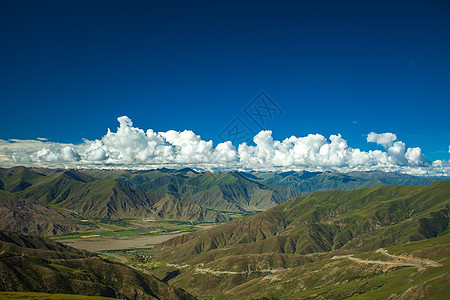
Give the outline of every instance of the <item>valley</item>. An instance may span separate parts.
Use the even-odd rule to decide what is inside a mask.
[[[106,224],[96,220],[90,221],[99,229],[63,235],[59,235],[51,236],[50,238],[57,241],[71,246],[77,248],[95,252],[105,250],[152,247],[172,238],[186,233],[208,228],[215,226],[215,223],[203,223],[193,224],[189,222],[175,221],[165,221],[126,219],[128,220],[115,220],[118,225]]]

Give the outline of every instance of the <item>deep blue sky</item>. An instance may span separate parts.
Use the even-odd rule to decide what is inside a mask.
[[[42,136],[53,141],[79,143],[82,138],[95,139],[104,135],[108,127],[115,131],[118,116],[127,115],[140,128],[158,131],[191,129],[205,139],[220,142],[219,134],[236,117],[240,117],[253,130],[259,130],[242,110],[263,89],[283,111],[283,115],[267,122],[265,128],[273,130],[275,139],[318,133],[325,135],[341,133],[350,146],[365,149],[377,147],[366,143],[365,136],[370,132],[393,132],[409,147],[419,146],[429,159],[449,159],[450,126],[450,5],[448,1],[213,1],[39,1],[1,0],[0,5],[0,87],[1,114],[0,138],[33,139]]]

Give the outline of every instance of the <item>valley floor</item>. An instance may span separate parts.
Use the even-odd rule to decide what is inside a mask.
[[[153,275],[170,284],[183,289],[201,299],[252,299],[259,297],[272,297],[272,299],[375,299],[401,299],[405,298],[443,299],[438,296],[450,292],[450,286],[447,282],[450,277],[450,258],[448,250],[450,245],[450,235],[443,236],[395,247],[381,248],[375,251],[361,252],[356,251],[317,253],[316,257],[309,262],[298,263],[284,267],[273,266],[257,268],[251,267],[240,270],[228,269],[223,264],[213,267],[204,265],[200,262],[174,262],[159,259],[158,251],[153,250],[154,246],[175,237],[191,231],[211,228],[213,224],[201,224],[194,226],[180,222],[168,222],[154,223],[151,228],[136,228],[136,221],[130,226],[103,226],[102,230],[67,236],[57,236],[53,238],[76,248],[98,252],[101,256],[127,265]],[[292,259],[295,254],[282,254],[281,256]]]
[[[151,220],[153,221],[136,219],[132,220],[128,219],[122,219],[116,220],[113,224],[107,223],[103,223],[103,220],[85,220],[90,224],[94,225],[96,229],[88,231],[71,234],[51,236],[50,238],[67,245],[80,249],[95,252],[100,251],[152,247],[179,235],[189,232],[206,229],[216,225],[213,223],[202,223],[194,224],[190,222],[177,221]]]
[[[87,238],[79,239],[59,240],[59,242],[66,244],[79,249],[87,250],[93,252],[108,250],[116,250],[134,248],[140,248],[152,246],[159,244],[172,238],[181,235],[185,233],[178,233],[174,234],[170,234],[133,237],[126,236],[110,237],[95,237],[97,236]]]

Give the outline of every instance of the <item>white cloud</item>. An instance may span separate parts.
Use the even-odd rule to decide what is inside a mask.
[[[242,144],[234,145],[228,141],[214,146],[213,142],[202,140],[200,136],[189,130],[179,131],[155,132],[151,129],[145,130],[135,127],[127,116],[118,117],[119,126],[115,132],[109,129],[103,137],[94,141],[84,140],[80,145],[53,143],[42,139],[34,140],[0,140],[0,165],[6,167],[17,165],[36,166],[34,167],[135,168],[146,169],[164,166],[173,167],[182,167],[187,166],[208,169],[244,169],[267,170],[314,170],[318,171],[329,170],[335,171],[372,170],[397,171],[417,175],[449,175],[450,163],[446,161],[429,162],[419,147],[409,148],[392,133],[370,133],[367,138],[367,142],[374,142],[384,147],[385,151],[381,150],[364,151],[350,147],[345,139],[340,134],[327,137],[319,134],[310,134],[304,137],[292,136],[281,141],[274,140],[270,130],[260,131],[254,138],[255,145]]]
[[[387,149],[388,151],[389,156],[388,160],[394,165],[406,165],[407,161],[405,155],[405,144],[400,141],[396,141],[392,146]]]
[[[74,148],[70,146],[62,146],[58,144],[52,144],[47,148],[43,148],[35,154],[30,157],[36,157],[38,160],[46,162],[74,162],[80,160],[80,156]]]
[[[103,149],[99,147],[100,148],[97,148],[87,151],[85,157],[86,155],[86,160],[91,161],[103,161],[107,159],[106,151]]]
[[[382,146],[386,149],[387,149],[393,146],[393,142],[397,140],[397,136],[395,134],[391,133],[384,133],[378,134],[374,132],[370,132],[367,138],[367,142],[373,142],[378,144]]]
[[[23,162],[28,163],[32,162],[31,158],[29,153],[28,153],[23,150],[18,150],[20,151],[13,152],[11,157],[14,162]]]
[[[429,164],[429,162],[423,154],[421,148],[417,147],[413,148],[408,148],[406,152],[405,156],[409,163],[413,165],[418,165],[422,166],[428,164]]]

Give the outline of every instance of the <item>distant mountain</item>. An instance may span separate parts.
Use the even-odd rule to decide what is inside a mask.
[[[176,237],[159,245],[156,254],[158,259],[185,266],[171,283],[184,288],[191,287],[190,291],[198,295],[218,295],[251,299],[256,295],[263,296],[270,295],[277,298],[283,295],[291,298],[306,299],[308,295],[335,292],[331,299],[352,295],[352,287],[361,285],[361,293],[375,288],[370,285],[363,288],[366,278],[378,278],[370,284],[384,285],[389,279],[380,275],[396,269],[372,268],[366,264],[361,268],[347,260],[333,264],[331,258],[335,255],[364,253],[373,252],[382,247],[399,246],[440,236],[449,236],[450,206],[450,182],[442,181],[426,186],[381,186],[349,191],[323,191],[293,199],[259,214],[242,218],[208,229]],[[423,257],[447,258],[438,272],[430,269],[429,278],[434,278],[437,286],[450,276],[448,272],[448,238],[425,246],[435,254],[422,252]],[[410,273],[398,272],[397,282],[406,282]],[[301,297],[290,294],[294,291],[303,292],[303,288],[312,288]],[[394,293],[395,288],[388,288],[386,299]],[[318,284],[319,277],[323,282],[329,282],[330,286]],[[424,282],[414,277],[415,285]],[[283,281],[278,281],[278,271]],[[344,280],[353,282],[346,285]],[[401,290],[406,291],[409,285]],[[300,282],[303,286],[297,287]]]
[[[185,201],[181,200],[173,195],[167,194],[160,199],[153,207],[155,213],[160,219],[179,220],[183,221],[206,222],[219,223],[229,221],[232,219],[230,217],[216,212],[211,210],[207,210],[194,203],[189,201]]]
[[[101,296],[125,299],[196,299],[183,290],[171,287],[153,276],[145,274],[121,264],[105,260],[91,253],[73,248],[47,239],[14,233],[0,231],[0,282],[0,291],[19,292],[36,292],[56,294],[73,294],[93,296]]]
[[[164,169],[138,171],[116,170],[70,170],[15,167],[10,169],[0,169],[0,189],[13,193],[19,198],[75,212],[88,217],[113,218],[147,218],[151,217],[176,219],[195,222],[222,222],[231,219],[222,213],[239,213],[264,211],[295,197],[308,194],[320,190],[349,190],[386,184],[429,184],[438,180],[434,178],[426,178],[383,172],[355,172],[347,174],[322,172],[232,172],[228,173],[214,172],[200,172],[187,168],[179,170]]]
[[[46,176],[27,168],[23,167],[17,167],[9,169],[0,168],[0,190],[5,190],[9,192],[17,192],[25,189],[29,187],[35,183],[39,181]]]
[[[236,172],[228,173],[215,173],[205,172],[199,173],[189,169],[179,170],[172,170],[164,169],[163,172],[157,170],[134,172],[115,172],[107,173],[106,171],[101,174],[97,172],[95,175],[101,178],[110,178],[116,180],[133,189],[139,191],[146,193],[169,194],[176,196],[184,201],[192,202],[205,209],[229,212],[262,211],[275,206],[289,199],[299,195],[299,192],[280,186],[268,186],[249,179]],[[87,174],[94,174],[89,170]]]
[[[240,174],[245,177],[260,183],[272,185],[278,185],[290,188],[299,191],[303,196],[318,191],[325,191],[337,189],[342,190],[349,190],[384,185],[427,185],[444,179],[440,178],[421,177],[391,172],[374,171],[366,172],[335,173],[331,172],[324,172],[291,171],[287,172],[241,172]]]
[[[230,217],[210,209],[206,209],[188,199],[181,199],[166,192],[169,187],[159,184],[145,192],[129,184],[130,179],[136,180],[138,186],[143,185],[154,184],[153,179],[159,182],[164,181],[165,173],[157,172],[150,173],[155,178],[149,178],[147,173],[137,172],[84,170],[86,171],[68,170],[30,169],[20,167],[9,169],[1,169],[0,177],[2,184],[2,189],[7,188],[18,199],[30,201],[31,205],[39,205],[48,209],[52,207],[80,214],[87,217],[104,218],[149,218],[166,219],[196,222],[224,222],[230,220]],[[190,175],[196,175],[194,170],[177,170],[174,175],[166,175],[172,178],[186,178]],[[4,216],[17,214],[17,210],[13,210],[11,205],[4,207]],[[23,227],[21,232],[36,232],[36,228],[28,228]],[[53,232],[48,225],[45,230],[40,226],[41,231],[49,233]]]
[[[5,230],[14,231],[22,233],[29,233],[49,235],[64,234],[84,230],[92,229],[90,226],[79,224],[69,217],[69,212],[50,207],[46,205],[19,198],[17,195],[0,190],[0,230]]]
[[[136,217],[144,217],[152,215],[151,204],[143,193],[135,191],[124,185],[114,180],[96,180],[92,179],[87,182],[85,174],[75,171],[63,171],[42,178],[39,182],[17,193],[21,197],[60,208],[62,208],[93,217],[113,218]]]

